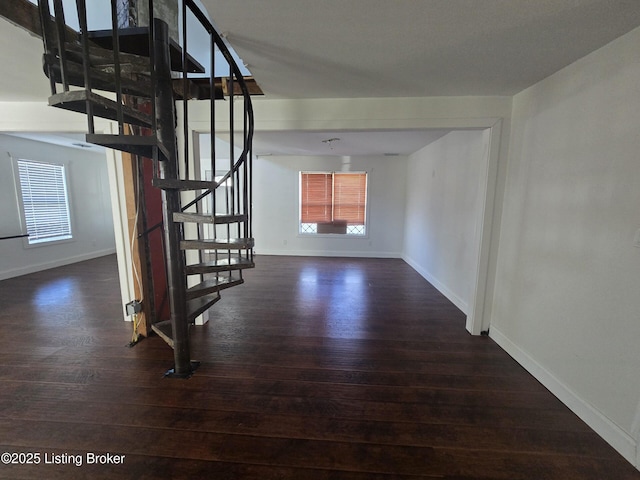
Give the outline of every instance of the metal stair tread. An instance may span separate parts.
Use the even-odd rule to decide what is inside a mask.
[[[185,270],[187,275],[211,273],[221,271],[227,271],[251,268],[255,267],[253,260],[239,256],[225,256],[224,258],[220,258],[216,260],[211,260],[195,264],[186,265]]]
[[[130,74],[134,73],[147,75],[151,74],[150,58],[128,53],[120,51],[119,57],[122,73]],[[114,61],[114,55],[113,50],[106,49],[89,41],[89,65],[103,71],[106,68],[113,69]],[[68,60],[76,63],[82,65],[83,61],[83,47],[79,41],[65,43],[65,48]]]
[[[162,144],[158,143],[156,135],[143,136],[135,135],[90,134],[85,136],[87,142],[118,150],[127,152],[149,158],[153,158],[155,148],[157,147],[161,156],[160,160],[168,159],[168,153]]]
[[[124,92],[139,96],[148,97],[151,87],[150,79],[151,73],[150,58],[128,53],[120,52],[119,57]],[[108,81],[114,68],[113,51],[90,44],[89,49],[93,88],[101,90],[114,91],[116,87]],[[211,100],[210,82],[208,78],[186,78],[186,91],[184,78],[176,78],[171,82],[175,100]],[[70,80],[72,85],[84,87],[84,78],[82,69],[82,46],[78,43],[67,42],[65,46],[67,57],[68,67],[73,74]],[[216,86],[214,92],[216,100],[225,99],[220,78],[215,78]],[[51,64],[58,78],[58,58],[44,57]],[[140,84],[145,85],[142,89]]]
[[[220,224],[225,224],[246,221],[247,216],[243,214],[231,215],[217,215],[213,216],[204,214],[185,212],[175,212],[173,215],[174,222],[188,222],[197,223]]]
[[[186,293],[187,299],[191,299],[199,297],[244,283],[244,279],[230,276],[226,276],[224,277],[207,279],[198,284],[187,289]]]
[[[127,78],[125,75],[121,75],[121,86],[123,94],[128,94],[140,97],[149,98],[153,91],[150,78],[145,75],[137,75],[136,79]],[[115,92],[114,76],[112,72],[107,71],[112,67],[106,67],[107,72],[101,67],[94,67],[92,66],[90,70],[91,84],[92,89]],[[85,80],[83,66],[69,59],[66,63],[66,78],[70,86],[71,85],[85,88]],[[50,54],[44,54],[43,61],[47,64],[56,83],[62,83],[62,78],[60,70],[60,62],[58,58]]]
[[[216,183],[211,181],[195,180],[168,179],[158,178],[154,178],[152,182],[153,186],[161,189],[186,190],[211,190],[216,187]]]
[[[123,120],[126,123],[149,127],[153,124],[151,116],[139,111],[125,105],[118,105],[118,103],[108,98],[87,90],[75,90],[56,94],[49,97],[49,105],[60,108],[80,113],[87,114],[87,100],[93,105],[93,115],[110,120],[118,120],[118,108],[122,108]]]
[[[184,250],[189,249],[218,249],[229,250],[248,249],[253,247],[254,243],[254,238],[232,238],[230,239],[209,239],[187,240],[182,240],[180,243],[180,249]]]
[[[142,57],[149,57],[149,27],[129,27],[119,29],[118,42],[120,47],[120,51],[131,54],[138,55]],[[113,50],[113,39],[112,30],[96,30],[88,32],[88,38],[101,47],[109,50]],[[170,39],[170,53],[171,67],[173,71],[183,71],[182,60],[182,49],[176,41]],[[204,67],[197,61],[191,55],[187,54],[187,72],[192,73],[205,73]]]
[[[187,301],[187,321],[192,322],[196,317],[204,312],[214,304],[221,298],[219,293],[215,292],[210,294],[191,299]]]
[[[173,332],[171,322],[169,319],[164,321],[158,322],[151,325],[152,330],[157,334],[172,348],[174,347],[173,336]]]

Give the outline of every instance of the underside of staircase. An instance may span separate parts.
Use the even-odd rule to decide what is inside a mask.
[[[69,11],[69,3],[58,0],[52,2],[41,0],[38,5],[44,44],[43,67],[52,87],[48,105],[87,115],[87,142],[128,153],[139,160],[150,159],[153,163],[153,187],[161,190],[163,238],[170,320],[152,319],[152,329],[174,349],[174,366],[167,375],[182,378],[190,377],[197,363],[191,359],[189,340],[190,324],[221,299],[221,291],[244,283],[243,270],[254,266],[251,218],[253,113],[250,88],[224,42],[204,13],[190,0],[76,0],[73,12]],[[190,165],[188,104],[194,101],[205,102],[209,105],[212,147],[209,179],[205,179]],[[209,60],[205,66],[191,55],[188,48],[188,26],[193,22],[209,35]],[[110,5],[112,29],[90,30],[87,10],[95,2]],[[181,21],[178,38],[173,38],[167,19],[154,15],[168,3],[176,3]],[[229,122],[225,133],[231,138],[229,152],[215,152],[215,127],[223,117]],[[95,130],[95,117],[111,120],[118,127],[115,134]],[[149,21],[143,26],[131,14],[134,4],[144,4]],[[214,76],[221,57],[226,64],[226,76]],[[78,30],[71,29],[66,19],[77,14]],[[243,124],[241,131],[233,131],[236,124]],[[177,125],[178,112],[183,119]]]

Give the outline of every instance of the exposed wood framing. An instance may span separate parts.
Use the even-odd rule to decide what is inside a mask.
[[[139,211],[142,207],[137,186],[137,180],[139,173],[137,156],[126,152],[122,152],[124,188],[128,227],[130,234],[129,243],[131,250],[132,268],[134,272],[133,282],[135,299],[142,300],[143,311],[138,315],[138,323],[137,332],[142,335],[148,336],[151,330],[152,314],[149,307],[153,293],[148,281],[147,264],[147,253],[143,242],[137,237],[141,231],[142,219]],[[127,124],[124,129],[129,130],[130,128]]]
[[[253,77],[244,77],[245,82],[249,90],[249,95],[265,95]],[[230,89],[230,82],[228,77],[224,77],[220,78],[215,79],[217,85],[221,82],[224,95],[229,95]],[[233,95],[242,95],[242,90],[239,82],[234,82],[233,87],[234,90]]]

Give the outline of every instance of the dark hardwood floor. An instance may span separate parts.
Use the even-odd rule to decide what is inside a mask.
[[[163,373],[172,366],[172,351],[158,336],[127,349],[132,326],[122,321],[115,257],[111,256],[0,282],[0,451],[28,455],[9,455],[9,460],[39,460],[40,464],[0,464],[0,478],[21,479],[334,479],[355,480],[441,478],[452,480],[640,479],[639,473],[488,338],[467,335],[463,314],[401,260],[257,257],[257,269],[245,273],[246,285],[225,291],[208,325],[192,329],[193,357],[203,362],[191,380],[163,379]],[[114,464],[87,463],[106,453]]]

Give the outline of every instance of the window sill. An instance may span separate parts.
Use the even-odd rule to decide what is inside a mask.
[[[23,241],[23,248],[28,249],[37,248],[50,246],[67,243],[75,242],[77,240],[72,237],[70,238],[60,239],[58,240],[42,241],[34,243],[29,243],[27,237]]]
[[[370,235],[366,234],[362,235],[348,234],[324,233],[320,234],[314,233],[298,233],[297,236],[299,238],[322,238],[345,239],[368,239]]]

